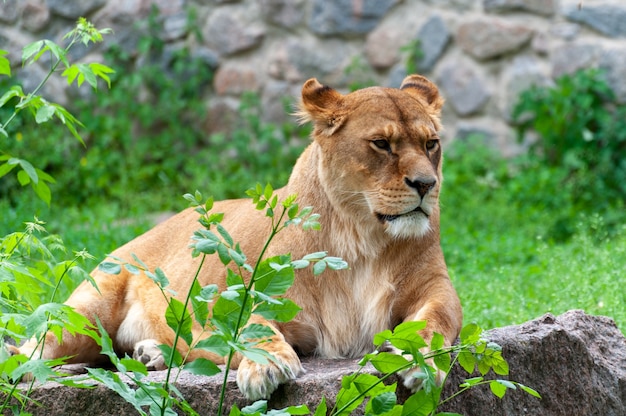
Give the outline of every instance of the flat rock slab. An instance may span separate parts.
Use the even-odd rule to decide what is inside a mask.
[[[519,325],[495,329],[488,332],[488,338],[501,345],[511,370],[509,378],[538,390],[543,395],[541,400],[517,390],[507,392],[503,399],[496,399],[486,387],[473,388],[443,406],[440,411],[452,411],[467,415],[575,415],[626,416],[626,339],[610,318],[588,316],[581,311],[571,311],[557,317],[548,314],[538,319]],[[92,389],[71,388],[52,383],[47,383],[36,387],[31,396],[40,406],[31,405],[28,410],[34,415],[87,415],[91,416],[137,414],[120,396],[100,384]],[[278,409],[293,405],[306,404],[313,411],[324,396],[332,405],[342,377],[358,369],[357,360],[325,360],[307,358],[302,361],[307,373],[296,380],[280,387],[268,402],[269,408]],[[178,378],[177,387],[193,408],[201,415],[215,415],[222,380],[220,376],[209,377],[197,376],[184,372]],[[233,372],[228,379],[225,410],[227,414],[232,404],[237,404],[240,408],[250,404],[239,394]],[[443,397],[449,397],[468,376],[460,367],[456,366],[451,373]],[[150,373],[149,380],[164,380],[166,371]],[[401,385],[397,392],[400,399],[406,398],[409,394]]]

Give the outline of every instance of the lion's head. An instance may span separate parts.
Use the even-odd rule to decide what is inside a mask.
[[[345,95],[312,79],[303,84],[300,114],[302,121],[314,121],[313,137],[320,147],[320,160],[323,165],[319,170],[322,186],[333,203],[349,207],[350,214],[359,217],[360,221],[374,221],[393,237],[421,237],[438,225],[439,210],[438,199],[442,176],[441,172],[442,152],[438,131],[441,127],[439,116],[443,101],[435,85],[422,76],[413,75],[406,77],[399,89],[378,87],[365,88]]]

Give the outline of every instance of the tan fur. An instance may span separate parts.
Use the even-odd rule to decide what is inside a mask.
[[[423,77],[415,75],[406,78],[400,89],[372,87],[344,95],[311,79],[304,84],[299,118],[314,123],[313,141],[298,160],[287,185],[278,191],[281,198],[296,193],[301,207],[311,205],[321,216],[322,231],[316,232],[290,227],[278,235],[270,248],[270,254],[291,253],[294,260],[312,252],[325,251],[345,259],[351,267],[345,271],[327,271],[315,278],[309,270],[301,270],[287,295],[304,309],[290,323],[271,323],[276,333],[272,341],[261,345],[277,356],[281,365],[262,366],[244,359],[239,361],[238,382],[244,394],[251,399],[267,396],[281,383],[297,376],[302,369],[296,352],[334,358],[359,356],[372,350],[372,337],[376,333],[405,321],[427,319],[429,324],[423,335],[429,338],[434,331],[443,334],[448,345],[458,336],[462,321],[460,302],[449,280],[439,241],[439,213],[438,198],[441,182],[441,148],[437,132],[440,128],[439,113],[443,102],[435,86]],[[92,274],[102,294],[84,282],[66,302],[90,318],[99,317],[118,351],[141,356],[154,368],[163,368],[163,361],[155,347],[157,343],[172,344],[173,334],[163,318],[166,304],[155,284],[142,275],[108,275],[96,269]],[[112,253],[131,262],[133,252],[151,268],[162,267],[171,282],[171,286],[179,295],[187,292],[199,262],[190,256],[190,236],[199,228],[197,212],[187,209]],[[247,200],[229,200],[216,203],[213,211],[226,213],[223,224],[241,245],[249,259],[256,258],[268,233],[269,221]],[[66,336],[60,346],[52,335],[48,335],[44,356],[48,358],[70,355],[73,362],[100,362],[102,358],[96,345],[89,338]],[[207,258],[200,274],[200,284],[217,283],[222,291],[225,287],[224,271],[216,255]],[[222,359],[199,350],[191,352],[190,359],[206,357],[222,364]],[[406,385],[416,389],[416,379],[407,374]],[[206,336],[201,327],[194,327],[196,337]],[[21,348],[25,353],[35,347],[31,344]],[[409,213],[419,206],[423,212]],[[184,355],[188,346],[179,348]]]

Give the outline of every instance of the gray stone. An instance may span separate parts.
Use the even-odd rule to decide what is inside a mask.
[[[519,325],[495,329],[484,334],[485,338],[500,345],[510,368],[510,375],[498,378],[507,378],[533,388],[543,396],[541,400],[519,390],[510,390],[501,400],[492,395],[487,386],[472,388],[443,405],[438,411],[458,412],[467,416],[502,415],[599,416],[621,416],[626,414],[626,339],[610,318],[590,316],[581,311],[571,311],[557,317],[548,314],[538,319]],[[331,409],[343,377],[359,369],[356,360],[325,360],[305,358],[302,365],[307,371],[304,375],[280,387],[268,401],[268,409],[279,409],[294,405],[306,404],[313,413],[323,396]],[[31,395],[42,407],[30,403],[28,410],[34,415],[95,416],[117,414],[134,414],[134,410],[112,391],[98,385],[93,389],[76,389],[53,383],[36,386]],[[217,414],[217,401],[223,376],[203,377],[181,372],[176,387],[199,414],[208,415]],[[227,411],[236,403],[240,409],[248,404],[242,397],[236,387],[234,372],[230,373],[227,383],[225,407]],[[452,369],[442,396],[446,399],[459,390],[458,386],[469,377],[457,364]],[[147,380],[164,381],[166,371],[150,372]],[[398,382],[398,398],[401,403],[411,394]],[[371,367],[365,367],[366,374],[375,372]],[[487,379],[497,378],[493,374],[487,374]]]
[[[594,5],[585,3],[584,7],[570,7],[565,11],[565,15],[569,20],[582,23],[607,36],[615,38],[620,37],[626,37],[626,6],[620,5]]]
[[[33,33],[37,33],[46,27],[50,20],[50,14],[49,10],[45,5],[31,2],[27,2],[23,7],[22,14],[22,24],[25,29]]]
[[[257,76],[257,71],[249,67],[239,67],[230,65],[232,66],[221,66],[217,71],[214,78],[214,86],[215,90],[218,95],[240,95],[245,92],[252,91],[258,91],[259,87],[259,82]]]
[[[209,47],[225,55],[230,55],[251,49],[257,46],[262,42],[265,35],[265,29],[256,24],[252,24],[240,15],[243,13],[234,13],[230,10],[222,9],[218,9],[210,15],[206,23],[203,35]]]
[[[511,24],[502,20],[490,19],[475,19],[460,25],[456,36],[456,40],[464,51],[477,59],[484,60],[493,58],[516,51],[529,42],[533,33],[531,29],[523,26]]]
[[[363,0],[359,1],[347,0],[328,1],[326,0],[312,0],[312,12],[309,24],[311,31],[323,36],[346,35],[365,34],[374,28],[391,7],[393,7],[399,0]]]
[[[263,114],[263,119],[273,123],[281,123],[288,122],[292,124],[293,120],[289,113],[293,113],[295,108],[286,108],[289,102],[293,104],[297,102],[300,94],[300,86],[295,87],[287,82],[270,80],[265,86],[261,100],[261,106]]]
[[[487,102],[491,95],[485,81],[481,78],[473,67],[467,64],[457,62],[448,64],[441,70],[440,77],[440,85],[446,99],[458,115],[463,116],[468,116],[479,112]]]
[[[426,72],[431,71],[443,53],[450,40],[450,34],[443,19],[438,14],[430,17],[418,32],[417,37],[420,42],[420,47],[423,55],[417,64],[418,71]]]
[[[368,34],[365,45],[365,53],[368,62],[373,68],[380,69],[386,69],[392,66],[400,60],[400,45],[405,40],[404,31],[397,27],[380,27]]]
[[[161,38],[166,41],[170,41],[182,38],[187,33],[188,25],[187,21],[188,21],[186,12],[181,12],[175,14],[164,17],[163,22],[163,33],[161,34]]]
[[[507,121],[511,121],[511,116],[513,109],[517,103],[521,92],[533,86],[546,87],[552,85],[552,81],[538,60],[529,56],[521,56],[515,58],[510,66],[503,72],[502,76],[504,87],[500,89],[502,93],[500,97],[500,108],[503,118]]]
[[[540,400],[518,390],[508,392],[500,401],[486,389],[472,389],[448,403],[441,410],[452,410],[467,416],[491,415],[610,416],[626,415],[626,340],[611,318],[590,316],[581,311],[571,311],[557,317],[548,314],[541,318],[519,325],[495,329],[488,332],[487,339],[499,344],[510,367],[510,379],[536,389],[543,396]],[[447,390],[452,391],[466,376],[455,370],[448,381]]]
[[[599,67],[606,71],[607,79],[610,86],[616,96],[619,103],[626,104],[626,84],[624,81],[626,78],[626,47],[623,46],[606,48],[602,51],[599,63]]]
[[[549,32],[550,34],[562,39],[569,40],[576,38],[580,31],[580,25],[573,23],[561,22],[550,27]]]
[[[100,8],[106,4],[106,0],[47,0],[46,2],[52,13],[71,19],[76,19],[79,17],[85,17],[94,11]]]
[[[394,66],[391,70],[388,78],[387,85],[394,88],[398,88],[401,86],[402,82],[407,75],[407,71],[406,66],[402,63],[401,63]]]
[[[336,75],[341,72],[344,64],[349,58],[348,48],[344,42],[337,40],[328,40],[321,44],[311,40],[303,42],[296,39],[290,39],[281,47],[276,49],[274,54],[270,62],[270,73],[274,78],[297,82],[304,80],[311,77],[317,77],[321,83],[323,79],[332,74]]]
[[[456,11],[462,12],[477,8],[481,0],[424,0],[425,2],[435,6]]]
[[[554,15],[558,7],[558,2],[555,0],[483,0],[483,6],[486,12],[501,12],[506,13],[518,11],[523,11],[548,16]]]
[[[552,76],[556,78],[566,74],[570,74],[580,69],[598,66],[597,65],[602,50],[602,46],[598,44],[582,43],[567,43],[554,50],[551,58],[552,64]]]
[[[261,13],[265,20],[273,24],[287,28],[292,28],[300,24],[304,18],[304,0],[260,0]]]
[[[14,23],[17,19],[18,14],[19,16],[19,7],[23,1],[15,0],[8,0],[0,2],[0,22],[9,23]]]

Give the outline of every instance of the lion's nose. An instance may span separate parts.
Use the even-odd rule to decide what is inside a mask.
[[[436,178],[424,179],[420,179],[412,180],[408,178],[404,178],[406,183],[410,187],[416,189],[420,197],[424,197],[436,184]]]

